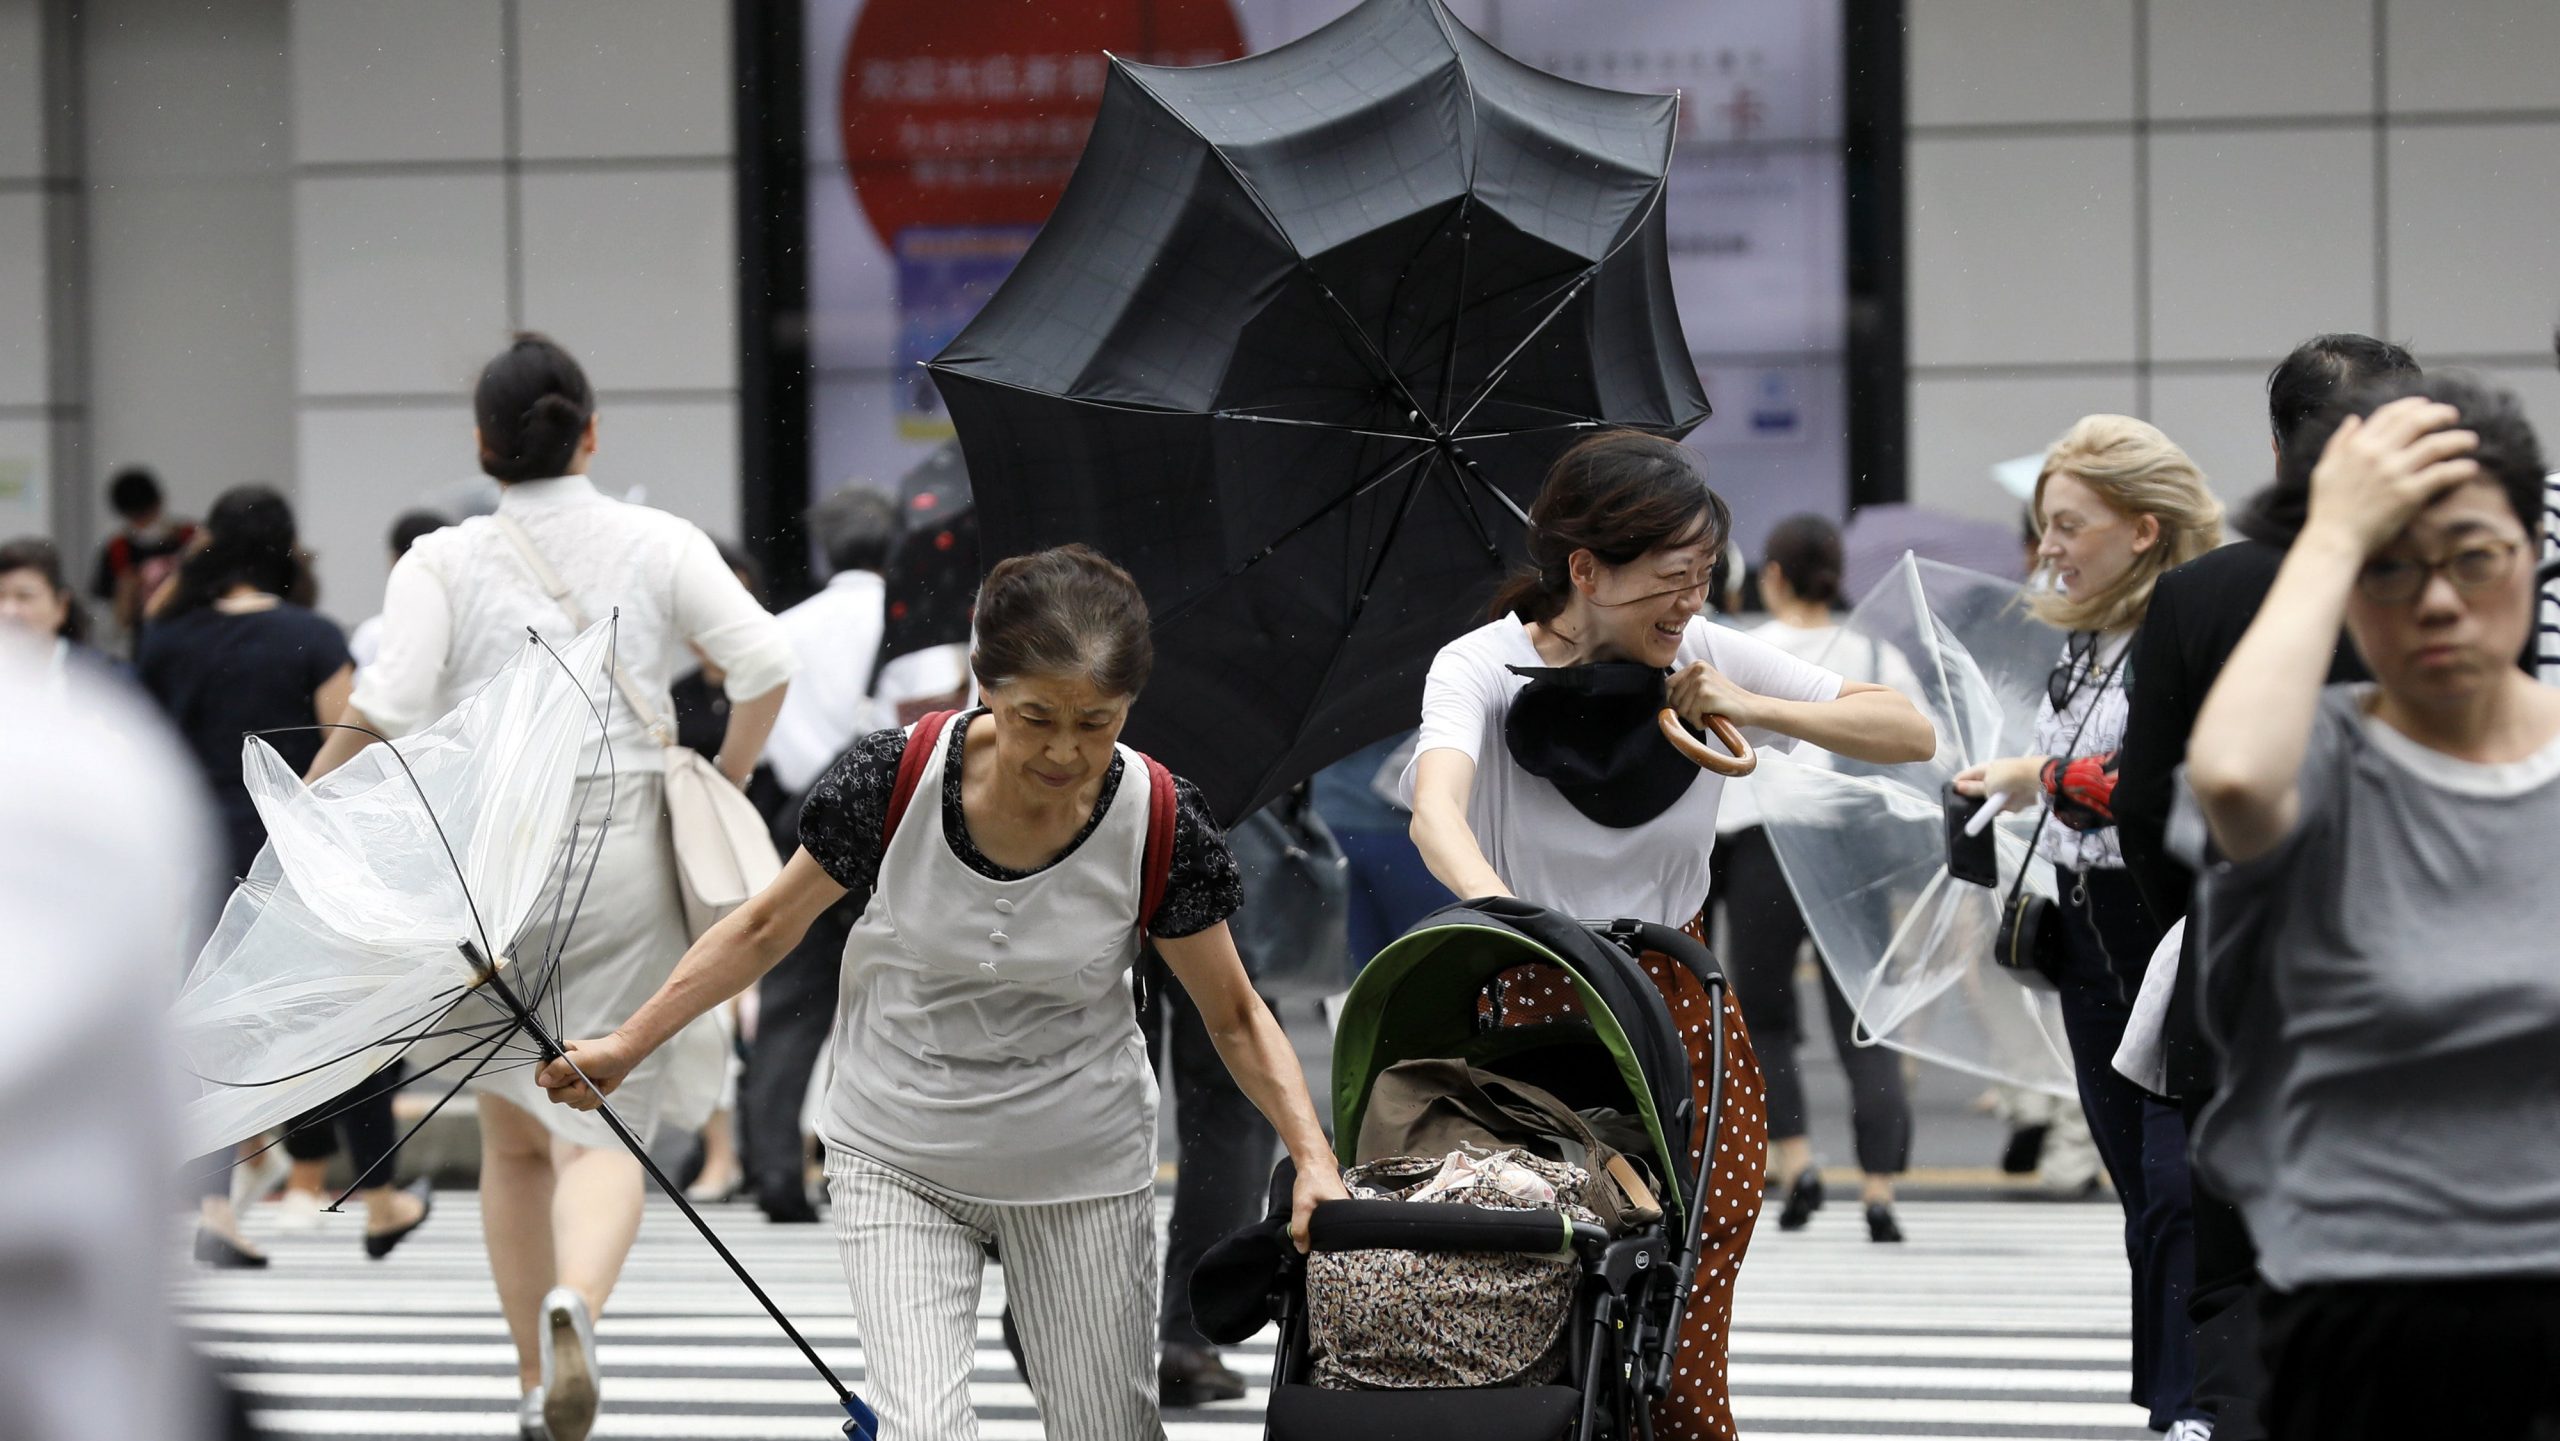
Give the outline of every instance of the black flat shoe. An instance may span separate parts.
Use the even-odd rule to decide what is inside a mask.
[[[1871,1242],[1878,1243],[1901,1243],[1905,1239],[1891,1204],[1878,1203],[1865,1206],[1865,1219]]]
[[[403,1240],[427,1221],[433,1212],[433,1188],[430,1178],[421,1177],[402,1190],[420,1201],[421,1209],[416,1219],[404,1225],[383,1233],[367,1233],[364,1238],[364,1250],[369,1259],[378,1260],[386,1258]]]
[[[768,1221],[777,1224],[811,1224],[820,1220],[820,1214],[804,1189],[787,1188],[758,1193],[756,1203]]]
[[[1803,1228],[1824,1203],[1823,1183],[1817,1170],[1809,1166],[1797,1177],[1789,1190],[1779,1217],[1781,1231],[1795,1231]]]
[[[220,1234],[200,1226],[196,1232],[193,1249],[194,1258],[201,1263],[217,1269],[263,1269],[270,1265],[267,1255],[248,1250]]]
[[[1166,1409],[1183,1409],[1243,1398],[1249,1388],[1242,1377],[1225,1366],[1218,1352],[1212,1348],[1170,1343],[1162,1348],[1159,1366],[1159,1405]]]
[[[2040,1124],[2014,1129],[2008,1136],[1999,1165],[2001,1172],[2011,1175],[2033,1175],[2039,1168],[2043,1148],[2050,1129],[2045,1125]]]

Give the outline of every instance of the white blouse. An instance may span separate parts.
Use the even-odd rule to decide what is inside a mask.
[[[688,641],[726,671],[725,691],[732,700],[752,700],[791,678],[794,657],[781,625],[748,594],[701,529],[669,513],[604,497],[581,475],[506,486],[497,513],[516,522],[563,581],[590,624],[619,612],[617,658],[638,689],[668,717],[671,680],[696,665]],[[483,685],[525,645],[528,627],[555,646],[566,645],[575,629],[564,609],[550,598],[493,519],[477,516],[420,538],[392,571],[383,605],[379,655],[359,672],[352,702],[386,734],[402,735],[430,723]],[[656,744],[616,694],[608,734],[625,767],[654,752]],[[591,751],[582,768],[595,774],[604,768]]]

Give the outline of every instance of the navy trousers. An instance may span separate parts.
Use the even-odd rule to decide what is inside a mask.
[[[2182,1419],[2214,1419],[2195,1402],[2196,1368],[2193,1327],[2186,1306],[2194,1275],[2193,1207],[2185,1118],[2175,1105],[2150,1095],[2115,1071],[2111,1063],[2131,1014],[2121,975],[2139,974],[2153,939],[2136,886],[2123,869],[2056,873],[2066,952],[2060,999],[2080,1097],[2092,1134],[2124,1211],[2126,1252],[2131,1272],[2132,1403],[2148,1408],[2154,1430]]]

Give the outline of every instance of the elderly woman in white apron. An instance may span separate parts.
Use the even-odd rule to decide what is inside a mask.
[[[1087,548],[1072,546],[1002,562],[981,589],[973,664],[987,703],[939,728],[881,732],[858,741],[814,787],[803,814],[802,845],[774,884],[698,941],[663,989],[611,1035],[567,1047],[578,1068],[606,1093],[667,1038],[762,975],[826,907],[853,888],[872,892],[846,947],[823,1120],[835,1221],[884,1438],[940,1441],[977,1435],[968,1396],[984,1245],[998,1247],[1044,1425],[1057,1441],[1118,1441],[1161,1436],[1154,1375],[1156,1086],[1133,1012],[1129,973],[1147,935],[1200,1009],[1221,1057],[1281,1136],[1297,1166],[1294,1234],[1317,1201],[1346,1195],[1290,1046],[1249,984],[1224,922],[1242,898],[1234,865],[1195,791],[1116,741],[1151,664],[1145,605],[1126,574]],[[598,1100],[564,1061],[539,1075],[556,1100],[587,1109]]]

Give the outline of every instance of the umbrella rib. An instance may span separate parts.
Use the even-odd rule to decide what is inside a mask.
[[[1048,399],[1134,414],[1179,418],[1204,416],[1212,413],[1164,406],[1153,406],[1103,400],[1059,391],[1052,391],[973,371],[959,371],[932,361],[918,362],[936,374],[951,374],[972,383],[988,385]]]
[[[1452,429],[1461,428],[1493,393],[1505,377],[1512,362],[1598,275],[1601,269],[1641,231],[1645,222],[1662,205],[1667,189],[1668,156],[1665,174],[1657,180],[1645,207],[1635,218],[1623,237],[1569,285],[1561,299],[1539,319],[1512,349],[1494,368],[1475,398],[1452,425]],[[1676,140],[1676,99],[1675,95],[1675,144]]]
[[[1932,624],[1930,651],[1931,664],[1937,675],[1941,695],[1950,697],[1954,694],[1952,678],[1947,674],[1944,648],[1937,641],[1935,633],[1935,615],[1928,607],[1925,592],[1921,584],[1916,565],[1897,566],[1908,571],[1910,598],[1916,615],[1929,617]],[[1966,755],[1965,760],[1970,765],[1972,757]],[[1913,553],[1906,551],[1906,558]]]
[[[288,1073],[259,1080],[236,1080],[213,1076],[185,1068],[191,1078],[210,1085],[242,1090],[262,1089],[294,1081],[354,1058],[373,1047],[398,1043],[401,1051],[385,1061],[386,1066],[420,1041],[461,1034],[476,1034],[477,1026],[464,1026],[447,1029],[431,1029],[453,1012],[468,995],[468,988],[454,987],[452,1000],[444,1003],[423,1023],[432,1028],[411,1034],[396,1030]]]
[[[1204,601],[1220,585],[1233,580],[1272,555],[1278,549],[1328,515],[1390,479],[1398,471],[1420,459],[1437,453],[1435,448],[1412,437],[1398,437],[1418,448],[1338,495],[1254,553],[1167,610],[1153,622],[1158,630],[1182,618]]]
[[[1450,486],[1457,509],[1473,531],[1488,557],[1499,567],[1502,563],[1500,551],[1472,498],[1467,492],[1462,475],[1451,475],[1445,482]]]
[[[397,1141],[351,1182],[326,1210],[337,1212],[349,1197],[364,1188],[374,1173],[387,1166],[403,1147],[473,1081],[497,1054],[504,1041],[503,1036],[475,1065],[422,1115]]]
[[[1603,422],[1585,419],[1544,426],[1523,427],[1507,430],[1469,433],[1453,437],[1453,443],[1458,443],[1573,430],[1597,429]]]
[[[1455,72],[1467,107],[1467,181],[1458,216],[1460,249],[1454,293],[1457,301],[1451,313],[1438,405],[1440,414],[1445,416],[1454,390],[1460,331],[1467,309],[1467,286],[1471,247],[1471,217],[1482,151],[1481,122],[1478,113],[1476,92],[1460,52],[1448,15],[1437,5],[1426,7],[1452,54]]]
[[[1428,443],[1430,438],[1406,433],[1379,431],[1334,422],[1285,417],[1256,415],[1236,410],[1220,410],[1208,413],[1209,418],[1243,423],[1270,424],[1320,429],[1338,433],[1403,442]]]
[[[404,775],[409,781],[431,826],[435,831],[471,915],[474,927],[480,933],[483,943],[487,945],[487,931],[469,887],[468,879],[429,799],[406,759],[388,737],[373,728],[342,723],[325,723],[316,725],[276,728],[272,731],[248,733],[255,736],[311,730],[353,730],[380,742],[399,764]]]
[[[1300,712],[1298,724],[1289,731],[1296,735],[1345,658],[1349,637],[1363,615],[1369,596],[1406,518],[1410,515],[1430,471],[1426,470],[1415,476],[1387,531],[1376,548],[1368,571],[1344,618],[1337,641],[1323,673],[1308,690],[1306,708]],[[1287,748],[1274,758],[1247,796],[1258,795],[1287,760]],[[1434,458],[1441,453],[1435,448],[1420,453]]]
[[[1465,477],[1485,489],[1524,527],[1532,527],[1534,523],[1527,511],[1522,508],[1515,499],[1478,473],[1470,462],[1465,468]]]
[[[1313,283],[1343,327],[1373,363],[1380,377],[1393,385],[1414,415],[1427,426],[1433,425],[1421,402],[1341,300],[1301,253],[1274,211],[1249,178],[1222,149],[1127,66],[1115,59],[1122,74],[1165,113],[1200,142],[1258,211],[1290,255],[1297,269]]]
[[[596,844],[565,925],[555,927],[547,942],[544,963],[547,971],[533,1001],[539,1007],[543,992],[550,991],[555,1024],[565,1025],[565,986],[561,984],[561,959],[601,860],[605,835],[618,789],[618,759],[610,742],[610,710],[620,686],[610,687],[604,706],[600,708],[576,674],[552,646],[529,625],[528,634],[569,678],[596,721],[599,745],[608,768],[605,808],[606,822],[598,826]],[[607,657],[609,670],[618,668],[619,606],[608,615]],[[566,863],[574,867],[574,855]]]

